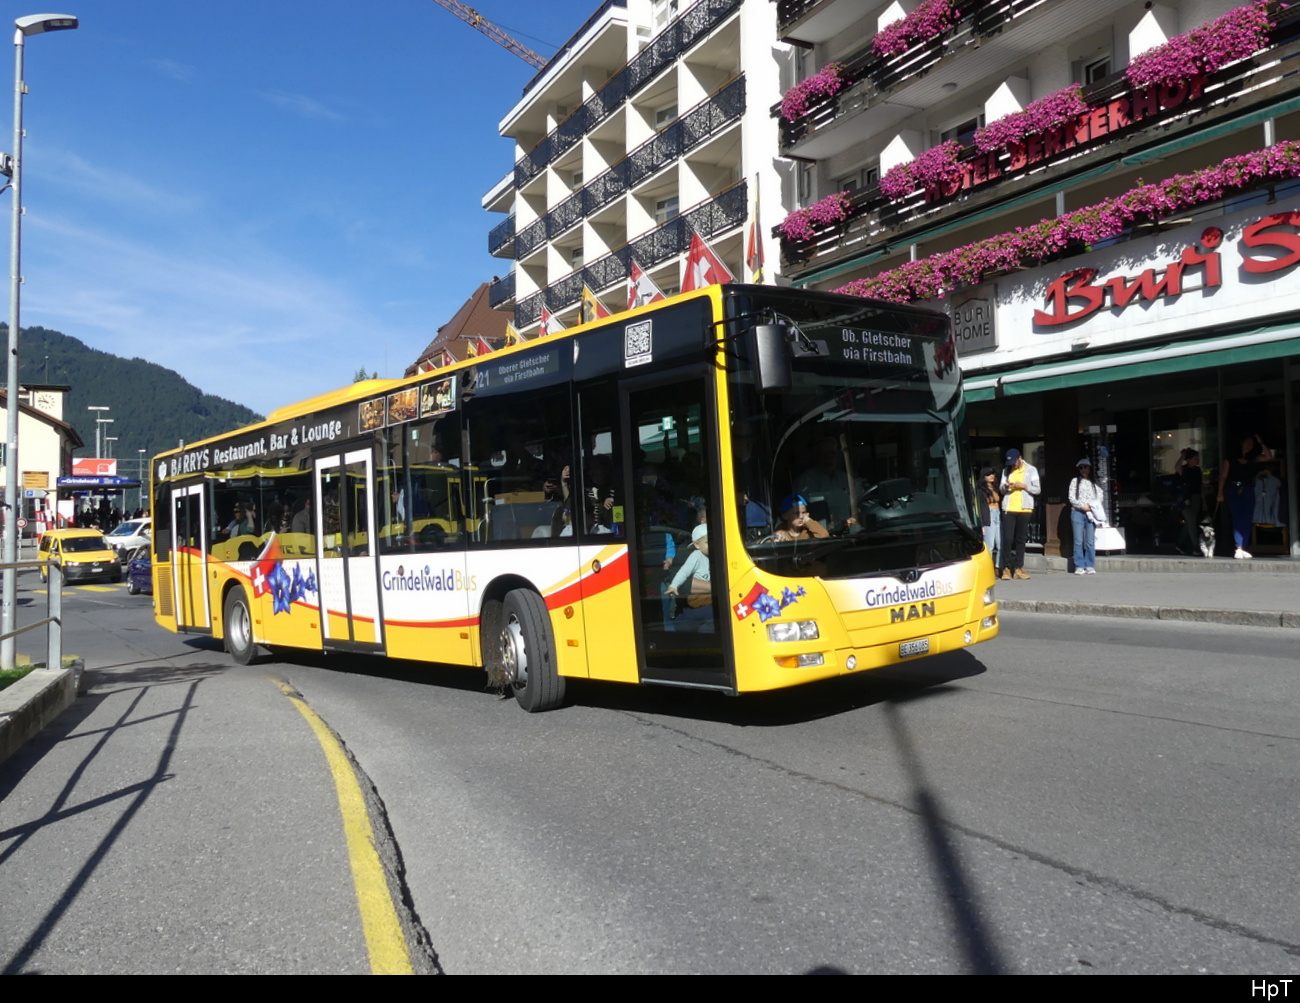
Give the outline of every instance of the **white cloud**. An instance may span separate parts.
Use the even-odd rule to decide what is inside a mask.
[[[277,91],[261,92],[262,97],[275,106],[304,118],[322,121],[344,121],[344,116],[331,109],[321,102],[308,96]]]
[[[425,334],[383,325],[368,307],[328,277],[311,274],[253,246],[207,246],[202,252],[171,252],[53,218],[28,221],[35,243],[47,248],[40,262],[27,269],[23,321],[53,328],[125,357],[139,356],[175,370],[202,389],[264,412],[347,383],[354,369],[386,342],[402,355]]]
[[[148,184],[137,173],[110,170],[64,149],[39,148],[31,152],[39,159],[42,181],[55,185],[65,185],[101,202],[126,206],[151,214],[170,216],[192,213],[204,203],[200,197],[179,194],[175,191]]]
[[[184,64],[168,59],[153,59],[147,61],[147,65],[155,71],[176,81],[187,83],[194,79],[196,75],[196,69],[192,66]]]

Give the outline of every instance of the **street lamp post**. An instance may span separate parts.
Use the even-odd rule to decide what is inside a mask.
[[[100,438],[101,430],[101,426],[103,422],[113,420],[103,418],[103,413],[110,410],[110,406],[89,406],[85,409],[92,412],[96,412],[95,416],[96,426],[96,459],[101,458],[101,442]]]
[[[104,442],[107,454],[106,458],[112,459],[112,448],[111,443],[118,441],[118,437],[112,436],[105,436]]]
[[[3,558],[6,567],[0,579],[3,594],[0,598],[0,632],[8,636],[16,627],[16,570],[11,566],[18,558],[18,532],[16,522],[18,511],[18,436],[19,358],[18,354],[21,274],[20,267],[22,130],[22,100],[26,89],[23,79],[23,61],[26,37],[44,32],[76,29],[78,25],[77,17],[61,14],[40,14],[21,17],[15,21],[14,137],[11,181],[12,195],[10,309],[9,314],[7,376],[7,444],[5,464]],[[0,668],[11,669],[15,666],[15,641],[7,636],[0,644]]]

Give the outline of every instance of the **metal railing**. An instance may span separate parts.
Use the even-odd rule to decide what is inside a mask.
[[[521,187],[570,149],[588,132],[603,121],[621,105],[665,70],[685,51],[741,6],[742,0],[699,0],[669,24],[645,48],[613,75],[597,92],[515,163],[515,185]]]
[[[490,307],[494,309],[499,307],[515,297],[516,275],[512,272],[506,276],[490,283],[488,293]]]
[[[488,249],[490,254],[496,255],[511,244],[515,238],[515,216],[512,214],[506,219],[490,230],[488,238]]]
[[[515,238],[515,258],[522,258],[548,240],[556,237],[642,181],[699,146],[742,117],[746,103],[745,76],[739,74],[639,146],[549,212],[520,231]]]
[[[743,225],[748,211],[747,184],[742,180],[640,237],[594,260],[517,303],[515,314],[516,327],[521,329],[539,320],[543,304],[553,313],[579,301],[584,284],[596,292],[629,278],[631,259],[647,270],[687,250],[693,232],[707,238]]]
[[[888,98],[902,85],[929,72],[940,60],[968,48],[977,47],[987,36],[999,33],[1028,12],[1054,0],[997,0],[981,3],[969,0],[963,5],[962,16],[947,30],[896,55],[882,56],[876,54],[869,43],[840,60],[849,86],[837,94],[814,103],[806,115],[793,122],[781,121],[780,144],[783,151],[844,115]],[[779,104],[772,108],[773,117],[779,115]]]
[[[0,563],[0,571],[46,568],[48,581],[46,618],[1,635],[0,641],[5,641],[43,626],[47,627],[47,651],[46,668],[62,668],[62,575],[59,562],[51,560],[28,560],[9,563]],[[15,602],[17,597],[4,596],[4,601]]]

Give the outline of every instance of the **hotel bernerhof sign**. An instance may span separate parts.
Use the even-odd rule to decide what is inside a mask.
[[[1258,203],[1250,209],[1199,219],[1195,223],[997,279],[990,297],[999,346],[995,351],[962,357],[965,372],[1065,354],[1085,348],[1091,353],[1139,341],[1193,335],[1300,310],[1300,197],[1277,204]]]

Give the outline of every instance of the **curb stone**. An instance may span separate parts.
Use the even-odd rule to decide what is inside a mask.
[[[1300,628],[1300,613],[1291,612],[1179,607],[1103,604],[1066,600],[999,600],[999,611],[1039,613],[1135,619],[1154,619],[1174,621],[1214,623],[1228,625],[1268,627]]]

